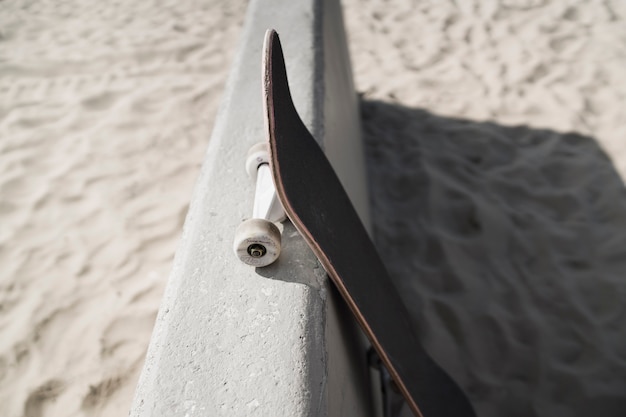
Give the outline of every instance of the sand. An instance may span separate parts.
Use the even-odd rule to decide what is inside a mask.
[[[157,1],[109,2],[76,0],[62,2],[5,1],[0,6],[0,335],[0,417],[76,416],[127,416],[193,186],[199,171],[245,12],[245,2]]]
[[[626,105],[626,3],[615,1],[540,1],[422,2],[349,0],[344,7],[357,89],[364,94],[362,108],[376,240],[387,265],[417,318],[428,349],[467,391],[481,416],[625,415],[626,369],[625,285],[626,257]],[[2,417],[118,416],[127,414],[192,190],[204,154],[245,11],[244,1],[33,2],[9,0],[0,5],[0,411]]]
[[[375,234],[382,256],[417,321],[429,351],[464,387],[480,416],[626,416],[626,188],[626,2],[466,1],[456,2],[395,2],[392,6],[384,2],[346,5],[346,17],[357,87],[364,94],[362,106]]]

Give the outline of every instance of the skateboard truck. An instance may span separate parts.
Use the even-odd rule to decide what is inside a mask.
[[[368,365],[379,373],[381,394],[382,394],[382,399],[383,417],[397,417],[401,415],[404,400],[398,388],[390,374],[374,348],[370,347],[367,352],[367,357]]]
[[[281,247],[281,238],[280,231],[274,223],[285,220],[285,213],[276,193],[269,166],[269,152],[267,143],[257,143],[250,148],[246,160],[246,169],[248,176],[256,182],[255,195],[252,218],[241,223],[236,230],[233,249],[240,260],[249,265],[257,267],[267,266],[278,258]]]

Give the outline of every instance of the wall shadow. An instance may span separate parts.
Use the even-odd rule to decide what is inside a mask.
[[[626,416],[626,227],[626,190],[610,159],[592,137],[524,126],[509,126],[438,116],[423,110],[377,101],[362,100],[361,108],[375,240],[380,253],[413,316],[430,354],[462,385],[480,416]]]

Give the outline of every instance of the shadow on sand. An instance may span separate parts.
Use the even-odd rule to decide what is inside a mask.
[[[626,190],[611,161],[593,138],[577,134],[436,116],[426,111],[382,102],[362,100],[361,106],[375,238],[379,251],[419,327],[428,351],[464,387],[480,416],[626,416],[626,234]]]

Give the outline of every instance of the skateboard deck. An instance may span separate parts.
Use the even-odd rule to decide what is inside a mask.
[[[471,403],[453,380],[431,359],[422,346],[416,329],[374,246],[333,169],[322,150],[300,119],[291,98],[282,48],[277,33],[270,29],[265,36],[263,71],[264,109],[270,156],[270,167],[278,196],[287,215],[318,258],[374,347],[415,415],[429,417],[475,416]]]

